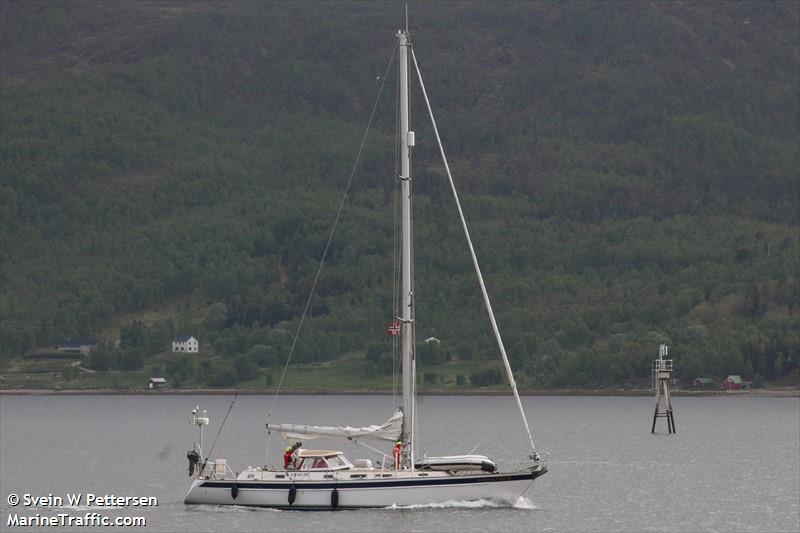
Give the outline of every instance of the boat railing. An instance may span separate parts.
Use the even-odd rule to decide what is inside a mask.
[[[666,371],[670,372],[673,371],[673,359],[657,359],[653,361],[653,370],[656,372],[662,371]]]
[[[527,459],[517,463],[515,470],[535,470],[545,468],[549,458],[550,452],[539,453],[539,460]]]
[[[654,360],[651,375],[651,388],[656,389],[659,385],[659,379],[669,379],[670,374],[673,370],[673,359],[664,359],[660,358]]]
[[[226,479],[235,478],[236,475],[227,463],[226,459],[219,459],[209,462],[210,471],[209,474],[209,479]]]

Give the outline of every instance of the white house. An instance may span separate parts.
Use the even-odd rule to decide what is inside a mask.
[[[172,342],[172,352],[180,352],[197,353],[199,349],[199,341],[193,336],[181,335],[174,338]]]
[[[161,377],[150,377],[148,383],[148,389],[159,389],[166,386],[167,382],[165,378]]]

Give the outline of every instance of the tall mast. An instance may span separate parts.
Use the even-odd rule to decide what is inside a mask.
[[[402,357],[403,405],[403,440],[405,444],[404,464],[413,470],[414,462],[414,434],[415,395],[414,318],[412,256],[411,189],[411,174],[410,147],[414,145],[414,133],[409,130],[409,63],[408,58],[410,45],[407,30],[397,32],[399,42],[400,130],[401,152],[400,156],[401,204],[402,248],[401,283],[401,314],[402,334],[401,339]]]

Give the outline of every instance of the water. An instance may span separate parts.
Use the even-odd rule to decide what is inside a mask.
[[[108,396],[82,395],[74,396],[0,396],[0,531],[37,528],[7,527],[8,513],[49,516],[61,512],[80,516],[96,508],[9,507],[7,495],[87,493],[158,497],[157,508],[131,507],[101,511],[108,516],[145,516],[148,531],[462,531],[800,531],[800,399],[730,396],[674,399],[678,434],[650,434],[653,399],[631,397],[531,397],[523,398],[540,451],[549,452],[550,472],[534,483],[526,498],[512,507],[491,502],[449,502],[437,505],[357,511],[299,512],[233,507],[185,506],[182,501],[189,484],[185,454],[197,434],[185,418],[195,403],[208,410],[213,421],[206,434],[207,446],[212,442],[232,398],[223,396]],[[508,467],[527,453],[526,440],[510,397],[426,397],[420,401],[423,446],[430,454],[465,453],[483,441],[477,452],[487,454]],[[286,396],[279,399],[273,422],[365,424],[383,422],[394,410],[391,396]],[[238,399],[212,456],[226,457],[235,469],[264,463],[266,439],[264,424],[272,397],[244,396]],[[371,457],[364,449],[340,445],[350,458]],[[273,437],[269,461],[279,462],[282,441]],[[315,441],[314,446],[335,446],[332,441]]]

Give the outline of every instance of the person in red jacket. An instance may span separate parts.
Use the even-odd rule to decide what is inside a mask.
[[[286,447],[285,452],[283,457],[284,461],[284,468],[288,470],[290,466],[293,466],[293,459],[294,447]]]
[[[398,440],[395,445],[393,449],[393,456],[396,470],[399,470],[401,466],[401,461],[403,449],[403,444],[402,440]]]

